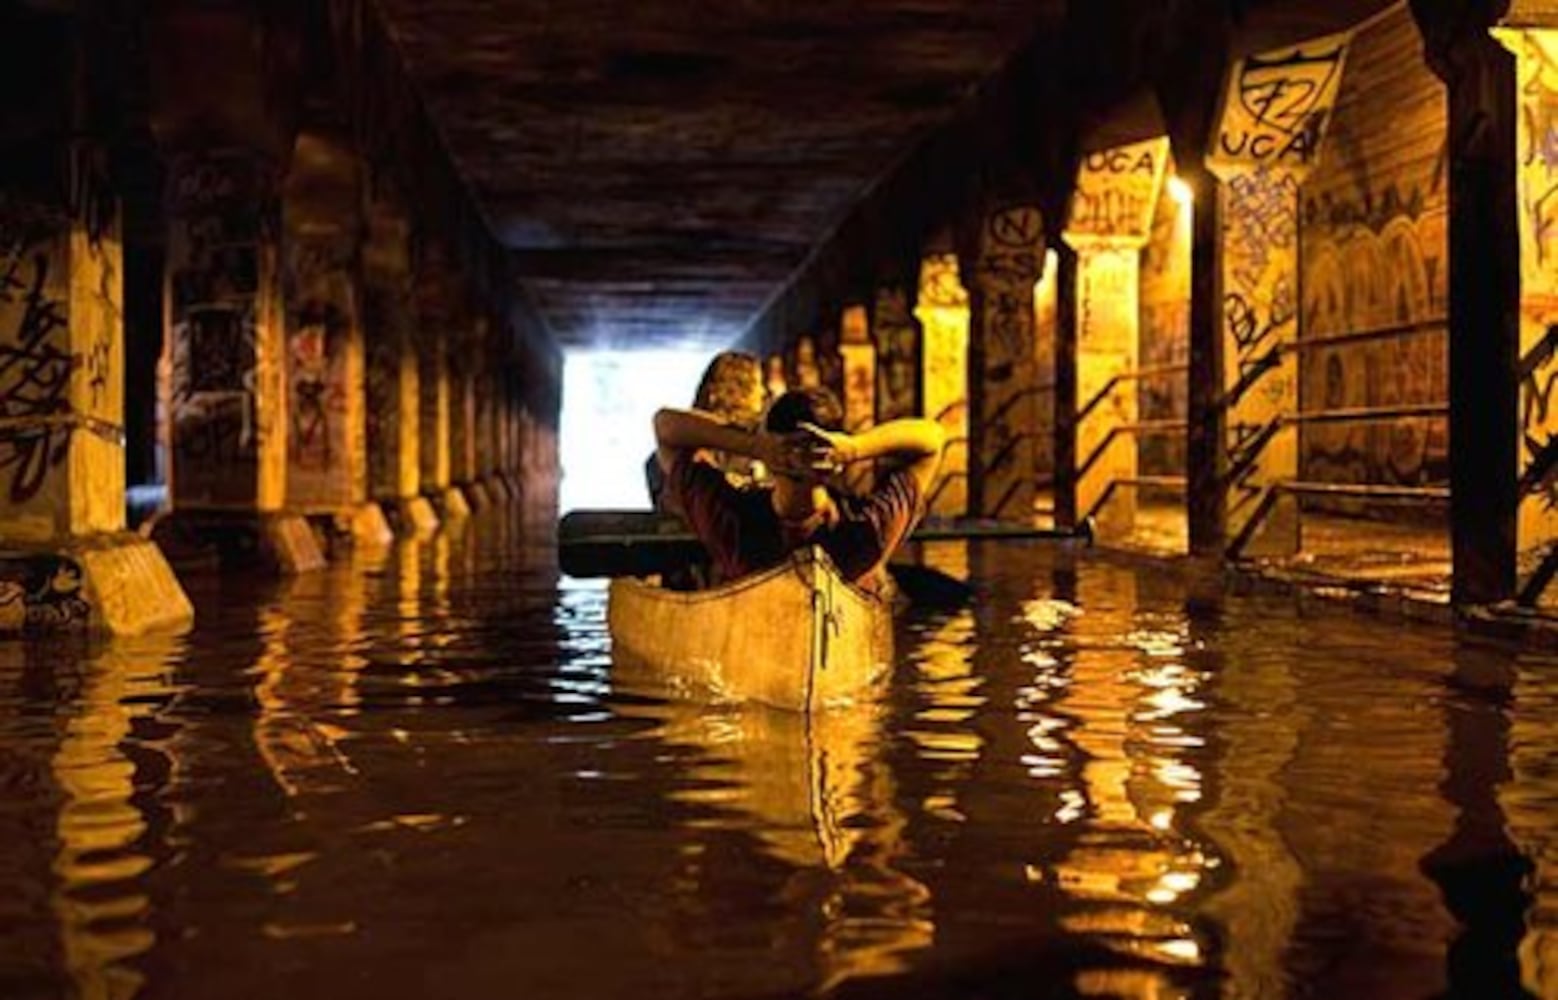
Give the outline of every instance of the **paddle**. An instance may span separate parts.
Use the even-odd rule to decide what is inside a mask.
[[[559,522],[558,545],[560,569],[574,577],[635,576],[672,572],[706,557],[701,545],[679,518],[650,511],[622,510],[574,510]],[[965,520],[948,523],[933,522],[920,525],[910,538],[914,541],[934,541],[992,539],[1043,539],[1092,543],[1091,523],[1086,522],[1076,530],[1039,528],[991,521]],[[918,603],[944,604],[955,588],[968,588],[967,584],[925,566],[895,563],[888,566],[903,591]]]

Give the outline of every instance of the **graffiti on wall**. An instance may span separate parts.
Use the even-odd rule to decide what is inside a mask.
[[[1143,252],[1140,273],[1140,362],[1143,368],[1155,369],[1188,363],[1191,230],[1190,210],[1165,189],[1159,200],[1148,243]],[[1188,409],[1188,376],[1180,371],[1143,378],[1138,384],[1138,416],[1143,421],[1184,419]],[[1186,468],[1185,442],[1183,434],[1149,434],[1139,441],[1139,470],[1146,475],[1183,475]]]
[[[979,416],[978,455],[983,483],[984,515],[1025,519],[1031,516],[1035,498],[1034,457],[1035,439],[1040,432],[1040,399],[1035,370],[1035,320],[1033,290],[1043,268],[1044,236],[1040,212],[1035,206],[1015,205],[988,213],[980,240],[977,275],[980,286],[980,333],[983,349],[983,411]]]
[[[173,358],[172,413],[176,497],[187,502],[252,502],[257,484],[256,459],[262,437],[269,431],[257,403],[259,317],[263,308],[262,265],[265,241],[273,241],[280,207],[266,189],[260,166],[233,157],[185,160],[176,165],[171,196],[169,250]]]
[[[919,332],[910,308],[908,292],[902,288],[884,287],[877,290],[873,311],[872,322],[877,355],[877,420],[882,421],[918,415]]]
[[[1223,112],[1211,161],[1220,166],[1302,168],[1317,161],[1325,131],[1341,84],[1350,32],[1307,41],[1290,49],[1249,56],[1239,62],[1230,76],[1224,96]]]

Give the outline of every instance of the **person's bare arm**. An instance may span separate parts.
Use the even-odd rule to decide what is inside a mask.
[[[761,430],[753,431],[731,424],[712,414],[694,409],[663,408],[656,413],[654,420],[658,456],[661,466],[669,472],[678,453],[706,449],[742,455],[762,462],[771,470],[795,468],[800,464],[796,455],[799,443],[784,436],[772,435]]]
[[[921,496],[928,496],[940,466],[946,434],[937,421],[921,418],[904,418],[883,423],[855,434],[828,432],[809,424],[803,426],[821,448],[810,457],[814,467],[840,466],[881,458],[893,464],[906,466],[917,481]]]

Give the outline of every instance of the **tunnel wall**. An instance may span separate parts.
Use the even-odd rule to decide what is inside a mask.
[[[1165,183],[1155,208],[1149,241],[1143,252],[1140,279],[1140,364],[1145,369],[1188,362],[1191,230],[1188,208],[1180,205]],[[1183,419],[1187,412],[1188,378],[1181,373],[1170,376],[1145,379],[1138,384],[1140,420],[1145,421]],[[1185,434],[1152,434],[1141,439],[1139,453],[1140,473],[1152,476],[1175,476],[1185,474]]]
[[[1301,193],[1301,337],[1314,338],[1405,324],[1437,322],[1431,332],[1305,352],[1301,369],[1301,398],[1304,411],[1444,402],[1447,397],[1447,351],[1443,324],[1448,308],[1446,129],[1448,124],[1444,87],[1424,63],[1420,36],[1404,8],[1360,32],[1354,41],[1321,163],[1304,184]],[[1445,419],[1414,418],[1368,423],[1305,425],[1301,435],[1301,477],[1311,481],[1420,485],[1446,482],[1449,476],[1448,429]]]

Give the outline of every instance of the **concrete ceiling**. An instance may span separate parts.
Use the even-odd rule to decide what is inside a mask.
[[[1066,0],[504,0],[378,0],[392,36],[495,236],[511,250],[526,293],[564,346],[644,347],[688,343],[709,347],[734,340],[872,185],[892,170],[927,132],[949,121],[975,90],[1042,31],[1055,31]],[[1386,5],[1384,0],[1271,0],[1254,4],[1261,40],[1333,30]],[[1128,104],[1124,116],[1153,118],[1151,103]]]

